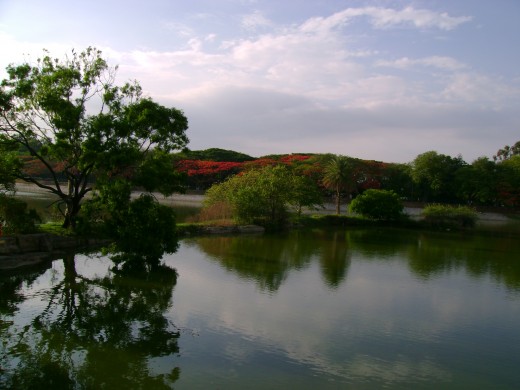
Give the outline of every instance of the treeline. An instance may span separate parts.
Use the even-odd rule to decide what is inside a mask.
[[[463,160],[461,156],[454,157],[431,151],[420,154],[410,163],[388,163],[379,161],[358,159],[347,156],[349,183],[343,187],[343,198],[351,199],[369,189],[381,189],[395,191],[403,200],[412,201],[450,203],[489,206],[512,207],[520,207],[520,141],[511,147],[507,146],[497,152],[492,160],[484,156],[470,163]],[[231,176],[251,169],[280,164],[288,165],[298,173],[311,179],[327,194],[323,181],[324,167],[333,155],[304,153],[281,155],[270,155],[256,158],[232,151],[217,149],[207,150],[194,152],[197,158],[189,158],[189,154],[181,153],[174,156],[176,168],[187,175],[186,183],[189,189],[206,190],[214,184],[222,182]]]
[[[395,191],[403,200],[410,201],[448,203],[481,206],[520,207],[520,141],[512,146],[507,146],[497,151],[493,159],[482,157],[468,164],[461,156],[454,157],[431,151],[420,154],[410,163],[390,163],[379,161],[359,159],[345,156],[348,161],[348,175],[350,182],[343,186],[343,199],[351,200],[368,189],[381,189]],[[269,155],[258,158],[230,150],[212,148],[207,150],[192,151],[188,150],[172,154],[172,168],[184,175],[184,185],[187,190],[205,191],[214,184],[222,182],[232,176],[248,170],[281,164],[291,167],[298,174],[310,178],[321,188],[325,196],[332,195],[323,183],[324,168],[333,154],[300,153],[280,155]],[[25,156],[26,169],[30,169],[33,173],[40,172],[42,177],[47,172],[40,162]]]

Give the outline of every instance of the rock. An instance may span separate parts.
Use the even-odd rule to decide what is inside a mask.
[[[26,235],[21,235],[17,236],[19,249],[21,253],[34,252],[40,252],[40,241],[43,235],[44,234],[28,234]]]
[[[245,225],[241,226],[238,226],[238,232],[244,234],[250,234],[263,233],[265,232],[265,228],[261,226],[255,225]]]
[[[20,249],[18,243],[17,237],[13,236],[8,236],[10,237],[1,237],[0,240],[0,254],[9,254],[20,253]]]

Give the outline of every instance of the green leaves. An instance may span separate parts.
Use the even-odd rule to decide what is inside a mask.
[[[316,192],[310,197],[308,196],[315,187],[309,182],[305,182],[311,186],[305,191],[302,186],[302,180],[288,167],[284,165],[268,166],[261,169],[254,169],[233,177],[222,183],[213,186],[207,191],[205,206],[207,208],[227,202],[231,206],[234,218],[240,223],[258,223],[268,227],[281,227],[286,221],[289,205],[308,206],[321,203],[316,197]]]
[[[396,220],[402,217],[403,205],[397,194],[392,191],[383,190],[369,189],[354,199],[350,205],[350,210],[363,216],[371,219],[380,220]]]
[[[165,107],[148,98],[142,98],[142,88],[136,80],[120,86],[114,84],[116,68],[110,68],[97,49],[90,47],[80,53],[73,51],[62,60],[52,57],[47,53],[34,64],[26,63],[8,66],[9,79],[3,81],[0,88],[0,132],[4,138],[13,141],[28,152],[47,171],[46,176],[53,184],[42,183],[41,178],[33,174],[27,169],[21,169],[18,177],[46,188],[58,196],[67,207],[65,224],[74,225],[75,214],[79,211],[82,197],[94,188],[92,180],[94,175],[99,181],[121,177],[150,191],[159,191],[170,194],[177,186],[178,178],[173,172],[173,165],[163,158],[149,157],[157,150],[168,152],[185,147],[188,142],[186,135],[188,122],[181,110]],[[42,145],[42,149],[33,147],[34,141]],[[62,186],[58,183],[64,180],[68,182],[68,186]]]

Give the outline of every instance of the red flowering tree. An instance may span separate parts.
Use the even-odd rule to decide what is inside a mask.
[[[188,176],[188,185],[193,188],[198,189],[206,189],[215,183],[221,182],[227,178],[240,172],[244,163],[238,162],[222,162],[212,161],[190,160],[182,160],[177,163],[176,168],[178,171],[186,173]]]

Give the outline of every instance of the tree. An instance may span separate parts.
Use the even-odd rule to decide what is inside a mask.
[[[456,187],[458,196],[471,204],[475,203],[482,204],[495,204],[497,199],[497,188],[499,168],[495,162],[490,160],[486,157],[480,157],[474,161],[469,165],[464,166],[457,171],[456,176]]]
[[[497,176],[498,185],[497,186],[498,198],[501,205],[516,207],[520,206],[520,155],[515,155],[497,164],[498,169]]]
[[[45,290],[49,295],[44,306],[33,309],[25,318],[26,323],[20,326],[16,320],[5,321],[0,328],[2,344],[0,351],[0,388],[21,389],[85,389],[126,388],[171,389],[181,373],[174,357],[178,356],[180,332],[168,318],[172,309],[172,292],[177,282],[177,272],[163,263],[145,272],[135,273],[123,270],[117,271],[82,272],[77,266],[73,253],[63,257],[63,266],[56,269],[52,274],[52,288]],[[2,295],[0,306],[3,322],[6,318],[13,319],[20,306],[31,299],[22,290],[41,275],[29,275],[0,280]],[[150,368],[150,362],[156,359],[163,359],[160,372]]]
[[[290,202],[296,209],[299,218],[301,216],[302,210],[305,207],[317,209],[321,206],[323,209],[323,199],[322,194],[315,182],[309,177],[302,175],[294,175],[293,178],[292,200]]]
[[[4,144],[4,146],[0,145],[0,194],[7,192],[11,192],[15,190],[16,172],[20,169],[21,163],[16,154],[9,146]]]
[[[336,202],[336,214],[340,215],[341,195],[343,190],[350,188],[352,179],[351,178],[351,165],[346,157],[343,156],[333,155],[327,162],[324,168],[323,175],[323,183],[326,188],[334,190]]]
[[[381,220],[398,220],[402,215],[403,205],[399,197],[395,192],[386,190],[369,189],[362,194],[356,197],[350,204],[350,210],[372,219]]]
[[[282,164],[273,166],[269,165],[260,169],[252,169],[240,175],[234,176],[220,184],[213,185],[206,193],[205,208],[209,208],[215,205],[230,204],[234,218],[240,223],[260,223],[269,227],[279,227],[285,223],[289,205],[300,207],[311,206],[317,203],[317,198],[308,195],[312,192],[312,186],[305,192],[301,187],[302,183],[298,176],[287,166]],[[309,185],[313,184],[307,181]]]
[[[152,154],[183,148],[188,142],[185,132],[188,126],[187,119],[181,111],[175,108],[167,108],[143,96],[141,87],[137,82],[127,83],[121,86],[115,85],[116,68],[110,68],[99,50],[90,47],[79,54],[74,51],[63,60],[51,58],[48,52],[34,64],[11,65],[7,67],[8,78],[3,80],[0,87],[0,145],[17,145],[44,166],[50,178],[50,182],[43,181],[23,166],[16,173],[17,178],[36,185],[58,196],[64,208],[64,227],[74,228],[83,197],[93,189],[92,178],[97,181],[110,180],[116,177],[124,177],[129,180],[145,176],[139,173],[148,166]],[[173,193],[176,184],[163,181],[160,190],[164,193]],[[153,172],[156,177],[166,175],[165,169]],[[147,180],[150,189],[159,182]],[[165,166],[158,164],[155,168]]]
[[[503,161],[508,159],[516,155],[520,155],[520,141],[518,141],[512,146],[507,145],[503,148],[498,150],[496,155],[493,156],[494,161]]]
[[[455,196],[456,192],[454,187],[456,174],[458,170],[466,165],[461,156],[455,158],[432,151],[428,151],[417,156],[412,163],[411,175],[418,188],[419,196],[426,201],[434,200],[439,201],[451,201],[456,200]]]

